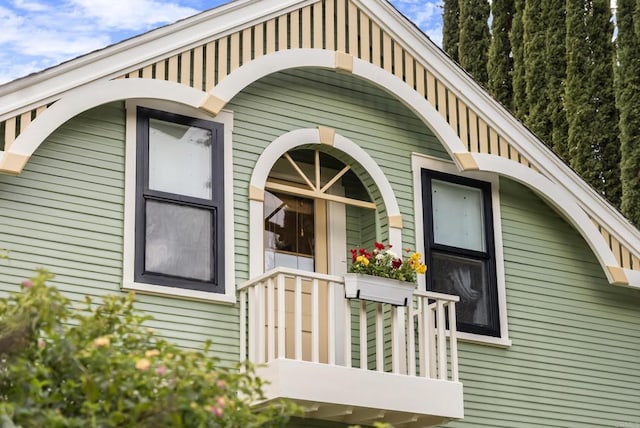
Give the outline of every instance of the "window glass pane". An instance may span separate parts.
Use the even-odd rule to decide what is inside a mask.
[[[314,267],[314,235],[315,231],[314,216],[314,205],[313,200],[279,193],[265,192],[264,215],[265,269],[268,270],[278,266],[288,267],[313,271]]]
[[[212,213],[208,210],[148,200],[146,204],[145,270],[157,273],[207,281],[212,281]]]
[[[206,199],[212,199],[212,134],[210,130],[168,122],[156,119],[149,119],[149,189]]]
[[[432,180],[432,193],[434,240],[435,243],[461,248],[479,251],[486,251],[484,225],[482,194],[481,189],[436,180]]]
[[[460,302],[456,306],[457,323],[470,324],[486,327],[491,327],[491,313],[489,309],[492,304],[490,285],[487,280],[486,267],[486,261],[476,260],[433,252],[432,261],[429,267],[429,271],[432,276],[432,285],[433,291],[460,296]]]

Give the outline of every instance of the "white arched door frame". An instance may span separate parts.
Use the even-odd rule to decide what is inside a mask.
[[[318,144],[327,144],[347,154],[360,164],[377,186],[389,217],[389,243],[397,248],[402,248],[402,222],[398,204],[390,184],[380,168],[376,163],[365,151],[352,141],[338,134],[332,129],[322,127],[317,129],[311,128],[295,130],[282,135],[272,142],[264,151],[256,163],[251,179],[249,188],[250,210],[249,219],[250,251],[249,255],[250,261],[249,274],[251,278],[262,274],[264,269],[264,235],[263,231],[264,193],[268,175],[276,161],[287,152],[299,146]]]

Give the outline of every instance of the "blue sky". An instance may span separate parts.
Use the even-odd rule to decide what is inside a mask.
[[[0,0],[0,84],[55,65],[62,62],[180,19],[228,2],[228,0]],[[391,0],[392,4],[408,17],[436,42],[440,45],[442,29],[441,19],[442,11],[442,0]]]

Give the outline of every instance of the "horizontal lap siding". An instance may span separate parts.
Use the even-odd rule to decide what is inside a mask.
[[[120,293],[122,274],[125,116],[122,104],[115,103],[88,111],[71,120],[48,138],[35,153],[19,176],[0,175],[0,248],[10,249],[10,260],[0,261],[0,291],[4,293],[17,290],[21,280],[32,275],[35,268],[44,267],[56,276],[52,283],[66,293],[76,304],[83,301],[85,295],[90,295],[98,303],[104,295]],[[159,335],[174,341],[186,348],[201,349],[206,339],[214,340],[214,354],[228,362],[238,358],[238,330],[237,311],[234,307],[138,294],[138,307],[156,318],[147,325],[156,329]]]
[[[465,343],[459,345],[460,376],[464,385],[465,405],[465,421],[450,423],[447,427],[613,427],[640,426],[640,291],[609,286],[596,259],[585,242],[574,229],[531,192],[520,185],[503,179],[501,183],[501,205],[510,336],[514,345],[507,350]]]

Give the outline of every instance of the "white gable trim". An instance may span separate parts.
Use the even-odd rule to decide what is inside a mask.
[[[37,117],[34,121],[16,140],[11,147],[11,153],[30,156],[55,129],[74,116],[90,108],[112,101],[134,98],[148,98],[169,100],[195,107],[207,105],[211,97],[227,103],[248,85],[271,73],[288,69],[306,67],[336,68],[336,52],[318,49],[297,49],[276,52],[254,60],[244,65],[221,81],[208,95],[196,89],[180,84],[166,81],[149,79],[123,79],[89,84],[70,92]],[[380,87],[399,99],[413,111],[435,134],[455,161],[458,162],[457,154],[467,153],[467,149],[445,120],[430,103],[396,76],[374,65],[353,57],[353,74],[366,80]]]
[[[563,187],[554,183],[542,175],[523,165],[496,156],[474,153],[472,155],[481,170],[494,172],[498,174],[512,179],[532,189],[548,203],[564,215],[565,219],[580,232],[594,253],[607,277],[608,281],[612,284],[640,287],[640,283],[630,283],[628,275],[625,282],[621,282],[621,278],[614,276],[611,268],[619,267],[619,264],[611,250],[594,224],[577,202],[574,196]]]
[[[311,129],[307,128],[289,132],[277,138],[265,149],[255,165],[250,182],[250,189],[264,191],[268,175],[276,161],[286,152],[298,146],[310,144],[323,144],[321,133],[318,129]],[[374,181],[379,190],[389,217],[400,216],[399,206],[389,182],[380,168],[366,151],[352,141],[336,133],[333,142],[333,147],[349,155],[361,165]],[[250,201],[250,268],[249,277],[252,278],[263,273],[264,268],[263,215],[263,201],[253,197]],[[402,248],[402,228],[389,225],[389,243],[397,248]]]
[[[229,102],[248,85],[269,74],[288,69],[305,67],[338,68],[336,64],[340,57],[333,51],[317,49],[296,49],[272,53],[256,59],[244,65],[220,82],[210,93],[214,97]],[[353,63],[352,74],[364,79],[381,88],[400,100],[418,116],[434,133],[443,144],[445,148],[451,156],[457,162],[456,153],[467,153],[467,149],[449,125],[431,104],[403,81],[396,76],[375,65],[351,56]]]
[[[111,81],[94,83],[77,89],[69,93],[37,117],[30,126],[21,133],[11,146],[10,151],[12,153],[30,156],[53,131],[76,115],[89,109],[109,102],[133,98],[144,98],[168,100],[195,107],[199,106],[207,99],[207,95],[201,91],[176,83],[166,81],[142,79],[123,79]]]

